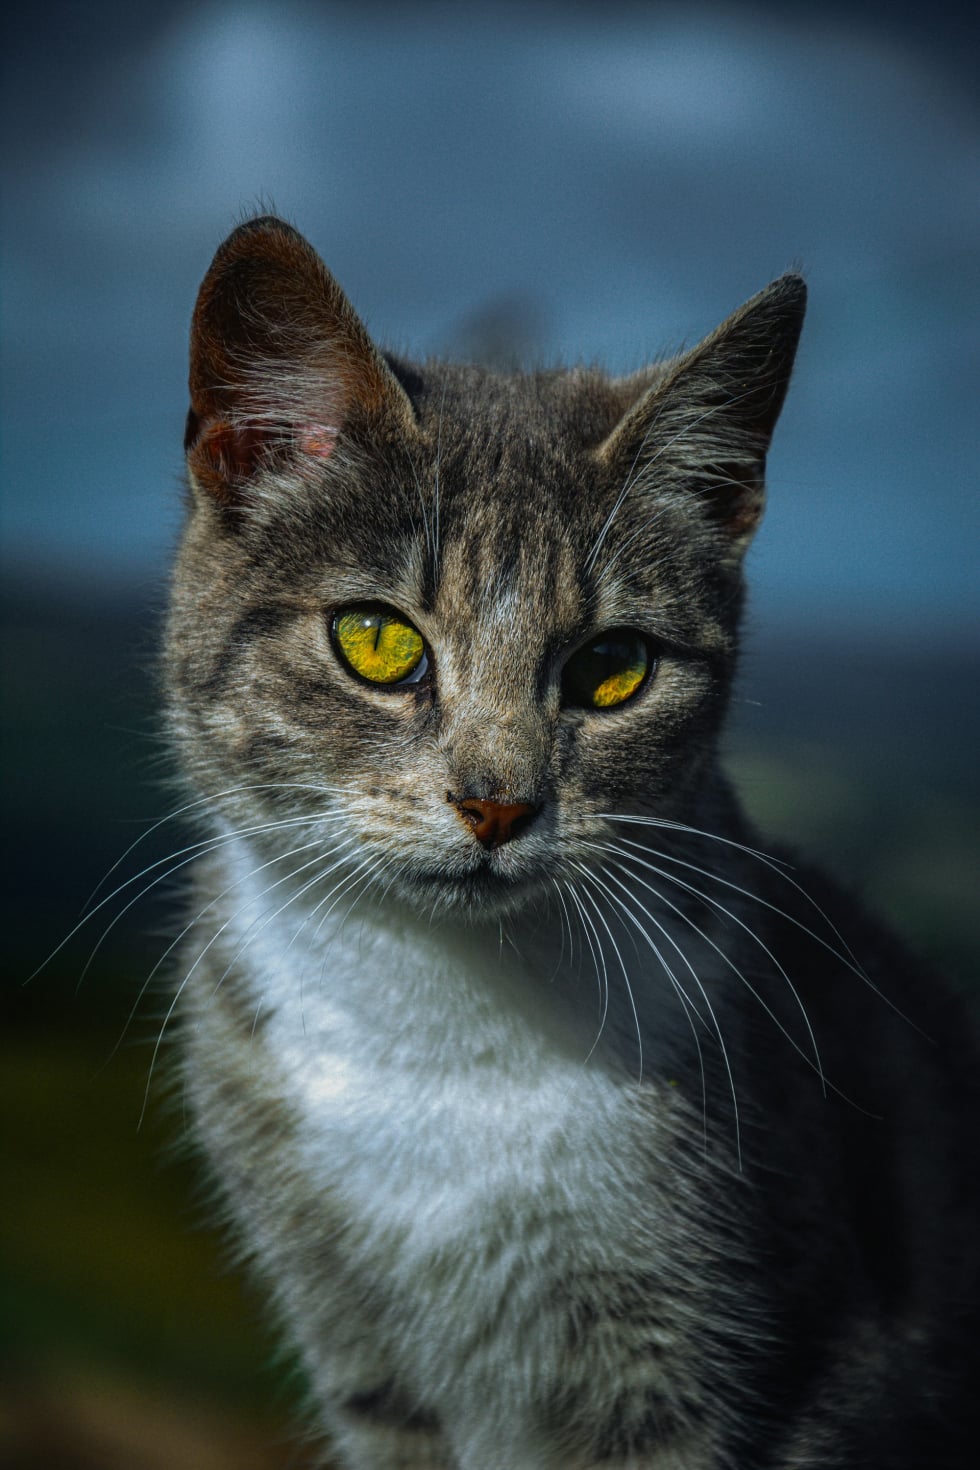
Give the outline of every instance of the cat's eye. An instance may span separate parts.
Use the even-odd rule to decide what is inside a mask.
[[[637,694],[655,668],[656,660],[647,639],[640,633],[627,629],[617,629],[605,633],[580,647],[567,661],[562,676],[562,698],[566,705],[585,708],[609,709],[623,704]]]
[[[389,687],[417,683],[428,670],[428,660],[424,640],[416,628],[393,609],[378,605],[364,604],[349,607],[338,612],[332,622],[332,642],[342,663],[350,670],[372,684]]]

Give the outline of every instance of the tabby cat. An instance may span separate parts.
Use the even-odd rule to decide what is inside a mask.
[[[774,281],[692,351],[623,379],[584,369],[499,375],[475,367],[409,363],[380,352],[309,244],[287,224],[266,216],[241,225],[220,248],[199,293],[191,334],[188,522],[174,583],[166,662],[171,727],[205,827],[179,993],[186,1097],[237,1237],[305,1364],[332,1463],[358,1470],[682,1470],[966,1466],[977,1435],[977,1069],[962,1017],[948,994],[826,879],[763,851],[720,770],[716,750],[737,654],[743,554],[761,516],[766,449],[786,391],[804,311],[805,285],[795,274]]]

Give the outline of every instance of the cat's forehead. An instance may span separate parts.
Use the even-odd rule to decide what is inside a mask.
[[[469,625],[473,620],[504,635],[517,629],[525,636],[534,631],[544,640],[554,631],[574,629],[582,620],[584,597],[580,574],[580,561],[571,538],[557,520],[543,515],[531,535],[527,517],[518,515],[518,507],[496,496],[470,516],[469,521],[455,521],[439,544],[434,591],[434,612],[449,626]]]
[[[415,402],[426,475],[445,535],[507,550],[517,538],[526,541],[532,526],[543,552],[586,536],[597,514],[594,452],[617,418],[615,405],[599,379],[568,372],[504,376],[473,369],[449,367],[437,373]]]
[[[476,367],[437,363],[429,365],[424,373],[411,374],[412,403],[422,435],[438,455],[480,451],[518,463],[551,453],[560,455],[597,447],[622,415],[627,399],[613,381],[598,371],[563,369],[530,373],[498,374]]]
[[[583,422],[581,388],[568,377],[502,378],[465,369],[436,384],[419,405],[419,420],[426,447],[432,530],[439,543],[433,594],[436,610],[451,623],[477,614],[482,620],[544,630],[575,627],[582,620],[584,593],[581,575],[584,550],[594,532],[598,507],[589,492],[587,468],[592,441],[599,437],[600,428]]]
[[[473,369],[437,365],[431,379],[410,382],[418,436],[406,445],[410,458],[399,468],[397,454],[380,464],[367,518],[363,489],[350,505],[358,534],[345,539],[359,550],[356,565],[377,567],[380,580],[374,594],[426,618],[426,626],[443,634],[544,648],[584,633],[594,624],[637,620],[637,602],[648,602],[648,577],[635,556],[621,560],[613,577],[605,573],[606,556],[593,557],[617,489],[595,455],[623,407],[608,382],[596,374],[554,373],[503,377]],[[387,497],[385,515],[376,515],[382,491]]]

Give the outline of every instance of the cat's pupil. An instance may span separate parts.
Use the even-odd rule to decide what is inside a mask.
[[[580,647],[567,662],[563,675],[562,688],[564,704],[576,707],[604,709],[621,705],[636,695],[654,669],[656,661],[644,636],[632,630],[614,630]]]

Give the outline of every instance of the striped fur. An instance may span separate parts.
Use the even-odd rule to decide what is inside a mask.
[[[976,1066],[953,1002],[842,893],[763,855],[720,771],[715,750],[735,669],[744,549],[761,515],[766,449],[785,393],[803,312],[803,282],[782,277],[689,354],[626,381],[583,370],[500,377],[473,367],[402,363],[379,352],[306,242],[278,220],[245,224],[220,250],[200,294],[192,336],[188,523],[175,577],[167,662],[172,733],[204,815],[193,914],[178,980],[186,1095],[236,1236],[306,1364],[321,1426],[348,1470],[740,1470],[964,1465],[977,1427],[971,1383],[976,1336]],[[419,630],[429,651],[426,678],[389,690],[352,677],[330,642],[333,613],[357,603],[385,603]],[[642,634],[656,667],[636,695],[613,709],[580,708],[563,695],[565,665],[590,638],[624,627]],[[458,807],[462,797],[525,804],[534,813],[511,842],[483,847]]]

